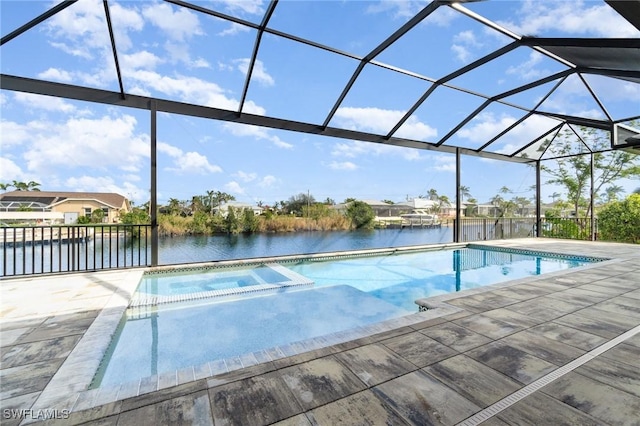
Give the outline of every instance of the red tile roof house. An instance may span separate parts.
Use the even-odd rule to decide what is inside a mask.
[[[96,209],[104,212],[103,223],[117,223],[120,219],[120,212],[131,212],[131,206],[128,199],[117,193],[75,192],[37,191],[12,191],[0,194],[0,220],[45,220],[49,222],[62,222],[66,224],[72,224],[81,216],[90,216]]]

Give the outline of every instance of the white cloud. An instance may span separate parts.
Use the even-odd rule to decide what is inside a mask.
[[[2,145],[3,149],[16,145],[20,145],[29,141],[31,136],[31,132],[28,125],[23,125],[10,121],[2,120],[0,123],[0,135],[2,135]]]
[[[225,190],[232,194],[238,194],[242,195],[246,193],[245,192],[244,188],[242,188],[240,184],[235,181],[231,181],[224,185]]]
[[[101,176],[97,177],[84,175],[79,177],[70,177],[63,183],[70,191],[87,192],[113,192],[124,196],[138,203],[147,201],[149,196],[147,191],[138,187],[130,182],[126,181],[121,184],[117,184],[111,176]]]
[[[244,182],[249,182],[253,181],[257,178],[257,174],[255,173],[247,173],[242,171],[238,171],[238,172],[232,175],[232,176],[237,177]]]
[[[471,49],[481,46],[481,43],[478,42],[472,30],[468,30],[460,32],[453,37],[453,43],[451,47],[452,50],[455,54],[457,59],[462,62],[466,63],[471,59],[472,55]]]
[[[638,37],[639,33],[632,25],[618,14],[614,9],[603,3],[586,2],[581,0],[571,1],[550,1],[528,0],[523,2],[520,10],[515,20],[500,22],[506,27],[522,35],[541,35],[551,32],[559,32],[565,34],[604,37]]]
[[[459,61],[464,63],[468,62],[469,58],[471,57],[471,53],[466,47],[461,45],[453,44],[451,47],[451,49],[455,55],[455,56]]]
[[[266,70],[262,61],[256,59],[254,66],[251,78],[261,84],[265,86],[273,86],[275,83],[274,79],[268,74]],[[238,70],[240,70],[246,77],[250,63],[250,58],[243,58],[241,59],[237,59],[233,61],[237,66]]]
[[[419,160],[424,158],[418,149],[414,149],[390,145],[381,144],[358,141],[349,141],[351,142],[336,143],[330,155],[343,158],[351,158],[362,157],[367,155],[382,156],[398,156],[410,161]]]
[[[264,0],[213,0],[217,3],[220,3],[224,5],[228,11],[237,14],[260,15],[264,13],[262,6]]]
[[[75,4],[71,7],[65,9],[45,21],[50,33],[56,38],[65,42],[51,41],[51,45],[75,56],[92,59],[96,50],[100,52],[110,52],[110,40],[105,21],[103,4],[98,0],[84,0]],[[128,31],[141,31],[144,25],[143,19],[134,8],[128,9],[118,3],[110,3],[110,11],[118,44],[118,48],[124,51],[129,49],[132,44],[128,35]]]
[[[278,136],[269,134],[268,130],[264,128],[252,125],[247,125],[236,123],[224,123],[223,128],[231,133],[235,136],[242,137],[253,137],[258,140],[269,140],[277,147],[285,149],[292,149],[294,145],[281,140]]]
[[[396,110],[388,110],[370,107],[365,108],[341,107],[336,112],[335,119],[339,126],[347,129],[382,134],[388,133],[400,120],[404,116],[405,112]],[[418,140],[428,140],[437,136],[437,130],[424,123],[420,122],[415,116],[411,116],[394,135],[395,136]]]
[[[69,113],[76,111],[76,107],[72,105],[60,98],[31,94],[30,93],[14,92],[14,99],[18,102],[27,107],[50,111]]]
[[[392,0],[380,0],[379,2],[373,3],[367,8],[367,13],[388,13],[392,15],[394,19],[401,19],[406,20],[411,18],[421,10],[429,3],[425,0],[406,0],[402,1]],[[460,15],[448,7],[439,7],[436,11],[431,14],[424,23],[427,24],[434,24],[440,26],[448,26],[452,20]]]
[[[112,170],[117,169],[129,171],[138,171],[149,156],[149,136],[136,132],[137,121],[131,116],[124,115],[120,116],[106,116],[97,119],[81,118],[70,118],[65,122],[33,121],[23,126],[24,130],[29,133],[29,149],[24,155],[28,169],[42,173],[60,168],[68,169],[87,167]]]
[[[128,76],[137,82],[171,97],[176,97],[183,101],[196,104],[230,110],[237,110],[240,101],[226,96],[225,90],[216,84],[208,82],[194,77],[178,76],[175,78],[161,75],[155,72],[142,70],[137,70]],[[244,106],[244,111],[252,114],[265,115],[265,110],[251,101],[247,101]]]
[[[456,172],[456,161],[454,155],[437,155],[433,157],[435,164],[426,171],[434,170],[438,171],[449,172]]]
[[[358,166],[352,162],[347,161],[343,162],[340,162],[334,161],[329,164],[328,165],[329,168],[336,170],[355,170],[359,167]]]
[[[49,68],[45,71],[37,74],[38,78],[54,81],[67,82],[71,82],[72,78],[71,74],[67,71],[60,69],[53,68]]]
[[[520,64],[516,65],[509,66],[506,71],[506,74],[511,75],[516,75],[521,79],[526,81],[530,81],[550,73],[548,70],[538,69],[536,67],[541,61],[543,57],[542,54],[536,51],[532,51],[529,56],[528,60]]]
[[[157,147],[158,151],[163,153],[173,158],[173,167],[167,167],[166,170],[176,172],[179,174],[205,174],[222,172],[222,170],[219,166],[210,164],[206,156],[196,152],[185,152],[179,148],[164,142],[158,142]]]
[[[203,34],[198,17],[199,16],[185,8],[180,7],[175,9],[167,3],[155,3],[150,6],[144,8],[142,13],[151,23],[165,32],[168,36],[177,41],[183,41],[195,35],[201,35]]]
[[[516,118],[506,115],[498,117],[491,113],[480,113],[470,126],[466,126],[457,132],[456,135],[462,138],[475,142],[485,142],[489,140],[516,121]]]
[[[121,55],[120,59],[123,70],[147,69],[151,70],[155,69],[157,65],[163,62],[164,60],[154,54],[145,50],[143,50],[130,54],[125,54]]]
[[[239,24],[235,23],[231,23],[229,27],[229,28],[226,29],[218,33],[219,36],[229,36],[237,34],[243,32],[249,32],[250,28],[244,25]]]
[[[0,157],[0,181],[6,182],[10,182],[14,180],[21,181],[27,181],[33,179],[26,179],[24,173],[19,166],[9,159],[4,156]]]
[[[273,186],[276,182],[277,184],[278,179],[272,175],[267,175],[262,178],[258,184],[260,187],[267,188]]]

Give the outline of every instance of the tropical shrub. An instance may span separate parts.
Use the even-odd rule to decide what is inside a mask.
[[[76,221],[77,224],[90,224],[91,222],[91,218],[87,216],[79,216]]]
[[[258,231],[259,225],[259,220],[258,218],[251,209],[244,209],[242,213],[242,228],[243,232],[248,233],[252,233]]]
[[[631,243],[640,243],[640,194],[633,193],[624,200],[611,202],[601,209],[598,215],[598,219],[599,239],[604,240]]]
[[[352,201],[347,208],[346,215],[350,220],[353,227],[357,229],[372,229],[374,225],[375,213],[371,207],[371,206],[364,202],[360,201]]]

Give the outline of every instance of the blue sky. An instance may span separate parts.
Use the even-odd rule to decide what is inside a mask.
[[[431,187],[453,199],[455,192],[455,157],[449,154],[338,139],[160,113],[158,117],[158,187],[160,204],[171,198],[187,199],[213,189],[233,194],[239,201],[271,203],[308,190],[318,201],[329,197],[339,202],[348,197],[400,201],[427,193]],[[150,117],[147,111],[112,107],[2,90],[0,182],[37,180],[43,190],[119,192],[140,204],[149,199],[149,153]],[[109,1],[126,92],[233,110],[239,105],[256,34],[253,29],[157,1]],[[2,73],[119,91],[101,0],[82,0],[0,48]],[[359,61],[268,34],[264,35],[243,111],[310,123],[322,123],[357,66]],[[427,4],[417,1],[284,1],[277,6],[268,26],[356,55],[364,56]],[[447,7],[442,7],[377,57],[376,61],[436,79],[508,43],[512,40]],[[602,1],[488,1],[464,6],[518,34],[552,37],[640,37],[640,33]],[[330,126],[376,133],[389,131],[431,83],[373,65],[367,65],[331,121]],[[565,69],[562,64],[522,46],[496,61],[450,82],[491,96]],[[396,136],[436,142],[483,102],[482,98],[440,86],[400,129]],[[462,182],[479,201],[486,202],[506,185],[518,196],[532,197],[536,171],[526,165],[462,156]],[[523,115],[521,111],[504,105],[489,107],[446,142],[450,145],[476,149]],[[597,91],[614,119],[640,114],[640,85],[621,81],[612,83],[598,76],[587,76],[588,83]],[[602,117],[602,113],[577,77],[568,79],[540,108],[548,111]],[[47,10],[52,2],[1,0],[0,21],[3,36]],[[533,117],[494,143],[496,152],[511,153],[519,143],[526,143],[557,124],[555,120]],[[268,3],[257,0],[193,2],[259,24]],[[510,101],[530,108],[551,88],[551,84],[514,96]],[[544,185],[543,201],[561,188]],[[627,193],[638,187],[638,182],[621,182]]]

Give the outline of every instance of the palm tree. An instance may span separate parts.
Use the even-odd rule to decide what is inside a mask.
[[[438,200],[439,197],[436,189],[431,188],[428,192],[428,199],[434,201]]]
[[[0,183],[0,190],[4,191],[8,190],[9,187],[13,186],[12,184],[8,183]]]
[[[624,188],[618,185],[614,185],[607,187],[605,190],[605,202],[608,203],[617,200],[620,193],[623,192]]]
[[[496,215],[496,210],[495,208],[500,207],[500,206],[504,201],[502,197],[498,194],[496,195],[490,199],[490,201],[494,207],[494,216]]]
[[[561,195],[561,194],[557,192],[553,192],[555,193],[551,194],[552,202],[555,203],[556,199],[557,197],[558,199]]]
[[[469,187],[465,186],[460,186],[459,189],[460,203],[464,202],[465,197],[471,197],[471,195],[469,191]]]
[[[40,191],[40,189],[36,187],[42,186],[41,185],[41,184],[34,181],[29,181],[27,184],[27,190],[36,191]]]
[[[175,198],[170,198],[168,201],[168,208],[171,215],[179,215],[179,214],[181,210],[181,201]]]
[[[14,180],[12,184],[13,187],[18,191],[27,191],[28,189],[27,183]]]
[[[512,192],[508,187],[504,186],[499,190],[500,195],[501,194],[508,194]]]

